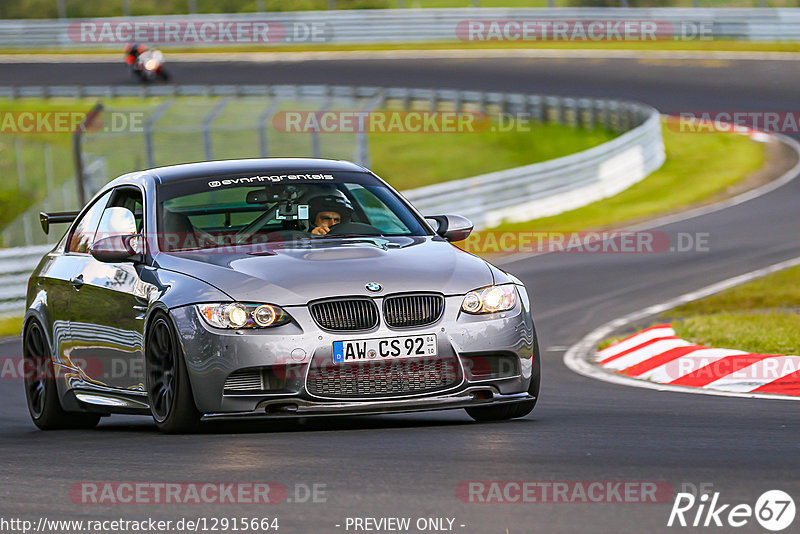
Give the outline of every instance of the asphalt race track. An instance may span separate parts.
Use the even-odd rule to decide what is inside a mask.
[[[20,381],[0,380],[0,516],[76,518],[278,517],[284,533],[343,532],[346,517],[453,517],[456,532],[489,534],[619,532],[664,532],[682,529],[666,527],[672,500],[656,504],[480,504],[461,502],[455,492],[461,481],[666,481],[678,492],[683,484],[712,484],[721,502],[754,504],[761,492],[778,488],[800,498],[800,429],[795,402],[742,399],[659,392],[608,384],[572,374],[561,362],[565,348],[602,323],[705,285],[800,255],[800,179],[736,207],[658,228],[674,238],[679,232],[708,233],[709,251],[651,254],[553,254],[526,259],[503,266],[529,285],[543,353],[543,384],[540,403],[530,417],[506,423],[475,424],[462,412],[329,419],[276,425],[248,424],[211,428],[210,433],[193,436],[163,436],[144,418],[111,417],[93,431],[40,432],[30,423]],[[460,88],[633,98],[670,113],[683,110],[796,110],[800,65],[790,61],[566,60],[463,60],[342,61],[250,64],[171,63],[169,67],[178,83],[311,83]],[[277,481],[289,488],[292,499],[294,484],[326,484],[326,503],[285,503],[268,506],[240,505],[74,505],[68,493],[72,484],[82,481]],[[0,64],[1,84],[129,84],[123,65],[54,65]],[[0,343],[1,356],[20,355],[19,341]],[[753,520],[742,532],[760,531]]]

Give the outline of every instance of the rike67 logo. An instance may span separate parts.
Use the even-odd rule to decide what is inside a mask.
[[[772,531],[782,531],[793,523],[796,511],[792,497],[782,490],[770,490],[763,493],[753,505],[746,503],[733,504],[722,502],[719,492],[703,493],[698,497],[693,493],[683,492],[677,493],[667,524],[668,527],[676,526],[685,527],[730,527],[737,528],[747,525],[752,525],[754,520],[763,528]]]

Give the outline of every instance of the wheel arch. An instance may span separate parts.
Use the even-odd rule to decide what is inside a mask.
[[[38,322],[44,333],[52,359],[55,355],[55,343],[53,337],[53,326],[45,310],[45,304],[40,301],[34,301],[31,306],[27,309],[23,319],[21,330],[21,338],[24,343],[24,336],[31,323],[34,321]]]
[[[161,315],[165,316],[170,325],[177,340],[180,351],[180,356],[183,360],[183,364],[186,366],[189,383],[193,398],[196,406],[198,406],[198,396],[193,373],[188,372],[188,365],[186,361],[186,351],[183,338],[174,316],[164,302],[156,301],[149,309],[145,318],[143,333],[143,353],[146,360],[146,347],[148,335],[153,321],[157,316]]]

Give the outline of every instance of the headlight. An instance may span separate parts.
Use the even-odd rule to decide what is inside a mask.
[[[515,307],[517,300],[517,292],[513,283],[499,286],[491,286],[469,292],[463,299],[461,307],[462,311],[471,314],[481,314],[492,313],[510,310]]]
[[[209,325],[219,328],[235,329],[244,328],[260,328],[283,325],[289,321],[289,316],[278,306],[263,304],[217,303],[197,304],[196,307],[199,313]]]
[[[152,59],[151,59],[147,61],[146,60],[145,67],[147,70],[156,70],[158,66],[158,62]]]

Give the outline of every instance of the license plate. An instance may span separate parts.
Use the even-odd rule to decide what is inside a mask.
[[[333,363],[341,363],[421,357],[435,357],[438,353],[436,334],[421,335],[387,338],[379,338],[359,340],[333,341]]]

